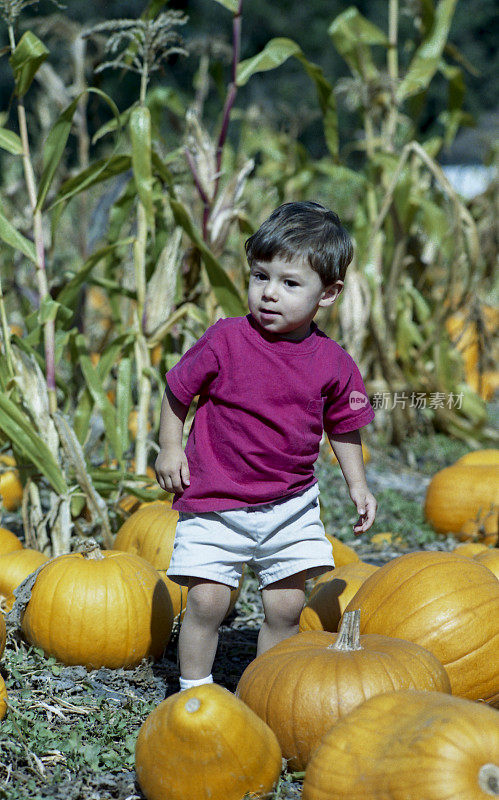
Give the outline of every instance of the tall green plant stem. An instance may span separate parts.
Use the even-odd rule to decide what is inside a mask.
[[[388,36],[389,43],[387,55],[388,71],[391,87],[391,102],[388,116],[387,131],[387,146],[389,150],[393,150],[394,146],[394,137],[396,129],[398,117],[398,107],[396,99],[396,93],[398,78],[398,28],[399,0],[390,0],[389,5],[389,14],[388,23],[389,27]]]
[[[148,233],[147,216],[143,204],[139,198],[137,202],[137,234],[134,244],[134,258],[137,298],[136,339],[134,348],[135,354],[138,398],[137,421],[137,432],[135,444],[135,474],[145,474],[147,465],[147,434],[149,411],[151,396],[151,382],[147,373],[151,366],[149,350],[144,329],[144,319],[146,288],[146,253]],[[145,105],[148,80],[148,67],[145,61],[141,76],[140,99],[140,104]]]
[[[14,371],[12,359],[12,352],[10,344],[10,334],[6,312],[1,279],[1,274],[0,277],[0,322],[2,330],[3,338],[8,369],[10,376],[14,376]]]
[[[45,262],[45,252],[43,234],[43,222],[41,210],[36,208],[37,204],[37,193],[34,172],[31,157],[24,101],[22,97],[18,97],[17,107],[20,136],[23,147],[23,153],[22,160],[29,200],[33,216],[33,231],[36,253],[36,272],[39,294],[40,306],[49,296]],[[55,374],[55,323],[53,319],[49,319],[43,325],[44,333],[45,371],[50,412],[54,413],[57,409]],[[11,52],[14,53],[16,45],[13,27],[9,25],[9,37]]]

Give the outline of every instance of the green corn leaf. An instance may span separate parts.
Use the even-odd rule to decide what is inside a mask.
[[[71,307],[80,290],[81,286],[85,283],[93,269],[98,264],[109,255],[113,253],[121,247],[129,246],[134,241],[133,236],[113,242],[113,244],[107,245],[94,252],[82,265],[75,276],[70,279],[58,295],[58,301],[66,306]]]
[[[116,389],[116,409],[118,433],[120,437],[122,449],[124,453],[128,448],[129,444],[128,421],[130,412],[132,408],[132,398],[131,394],[132,380],[132,361],[130,357],[125,357],[119,362]]]
[[[40,305],[39,312],[39,323],[42,325],[49,321],[54,321],[58,315],[67,321],[72,318],[74,314],[74,311],[61,303],[52,299],[49,294],[43,298],[43,299]]]
[[[82,336],[77,337],[80,350],[80,366],[84,376],[88,389],[93,400],[101,414],[103,420],[107,438],[112,448],[117,459],[120,461],[123,453],[121,445],[121,440],[118,434],[117,426],[116,411],[113,405],[109,400],[107,396],[101,380],[97,372],[94,368],[88,355],[82,351],[87,350]]]
[[[19,250],[27,256],[35,265],[37,261],[36,254],[36,249],[33,243],[24,237],[8,220],[0,211],[0,238],[7,244],[15,250]]]
[[[388,39],[383,31],[364,17],[355,7],[349,7],[335,18],[327,31],[331,37],[336,48],[348,65],[353,73],[368,78],[373,78],[379,73],[372,59],[370,47],[376,45],[387,47],[389,43]]]
[[[118,127],[119,123],[119,112],[113,100],[104,92],[95,88],[89,88],[79,94],[61,114],[49,133],[45,144],[43,158],[44,166],[39,186],[36,209],[42,206],[55,174],[57,168],[64,153],[73,122],[73,118],[81,98],[86,93],[93,93],[103,98],[110,107]]]
[[[32,422],[5,393],[0,393],[0,428],[10,441],[15,449],[25,458],[34,465],[48,481],[56,493],[63,495],[67,494],[68,490],[64,476],[52,453],[43,440],[34,431]]]
[[[92,138],[92,145],[108,134],[128,124],[132,110],[133,110],[134,106],[132,106],[120,114],[118,118],[114,117],[99,128]]]
[[[145,211],[149,230],[154,230],[154,216],[152,167],[151,162],[151,118],[149,109],[142,105],[133,109],[130,117],[129,128],[131,137],[132,153],[132,165],[137,191]]]
[[[209,278],[212,289],[222,309],[227,316],[242,316],[247,313],[247,309],[233,283],[218,261],[202,239],[195,227],[184,205],[180,202],[170,197],[169,201],[176,224],[181,226],[199,250]]]
[[[275,38],[268,42],[264,49],[256,55],[239,63],[237,69],[237,85],[241,86],[245,85],[251,76],[258,72],[266,71],[274,69],[282,65],[288,58],[302,53],[301,49],[297,43],[292,40],[285,38]]]
[[[240,63],[237,69],[237,86],[244,86],[254,73],[276,69],[292,56],[296,58],[314,83],[324,120],[324,129],[326,142],[331,153],[336,158],[338,154],[338,124],[335,98],[332,86],[325,77],[321,67],[308,60],[297,43],[290,39],[284,38],[275,38],[268,42],[264,49],[259,54]]]
[[[439,68],[443,51],[446,43],[457,0],[440,0],[436,9],[432,25],[428,35],[417,50],[409,66],[408,71],[397,90],[397,99],[401,101],[424,90],[430,83]]]
[[[65,202],[80,193],[95,185],[125,172],[131,168],[131,157],[128,155],[114,155],[109,158],[96,161],[77,175],[64,182],[61,187],[56,197],[47,210],[53,209],[58,203]]]
[[[215,0],[215,2],[217,2],[221,5],[223,6],[234,14],[236,14],[238,10],[238,0]]]
[[[48,50],[35,34],[30,31],[26,31],[19,41],[9,60],[14,74],[15,84],[15,90],[18,97],[22,97],[26,94],[40,66],[47,58],[49,54]]]
[[[13,132],[2,127],[0,130],[0,147],[5,150],[14,155],[22,155],[23,151],[23,147],[22,142],[19,136]]]

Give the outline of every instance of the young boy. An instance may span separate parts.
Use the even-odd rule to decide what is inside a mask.
[[[159,486],[175,494],[173,508],[180,512],[168,577],[189,588],[179,640],[180,689],[212,682],[211,672],[218,641],[218,629],[228,609],[231,589],[237,587],[245,562],[258,574],[265,616],[258,638],[258,654],[297,632],[304,599],[305,580],[334,567],[332,551],[319,516],[319,489],[313,470],[323,430],[327,433],[360,517],[353,529],[358,535],[372,526],[377,502],[367,487],[358,430],[374,418],[359,371],[351,357],[312,322],[319,307],[330,307],[341,292],[346,270],[353,256],[352,242],[336,214],[315,202],[299,202],[280,205],[245,244],[250,270],[247,317],[219,319],[167,374],[167,386],[162,405],[159,437],[160,449],[155,465]],[[183,424],[191,401],[199,393],[198,405],[184,454],[182,447]]]

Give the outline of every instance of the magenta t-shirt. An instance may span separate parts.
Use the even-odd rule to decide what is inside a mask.
[[[314,468],[323,431],[330,434],[350,432],[371,423],[374,416],[359,370],[351,357],[313,323],[310,335],[299,342],[292,342],[262,330],[252,316],[223,319],[212,325],[166,375],[168,386],[181,403],[188,405],[198,393],[199,400],[185,450],[190,470],[190,485],[174,497],[173,509],[185,512],[219,511],[272,502],[299,492],[315,483]]]

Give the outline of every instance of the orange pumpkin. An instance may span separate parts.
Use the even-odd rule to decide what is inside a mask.
[[[361,632],[378,634],[406,639],[430,650],[440,661],[448,671],[453,693],[471,699],[487,697],[497,692],[499,684],[499,582],[492,572],[473,559],[447,552],[414,552],[396,558],[384,565],[365,581],[347,607],[347,611],[361,608]]]
[[[15,467],[16,463],[13,457],[6,455],[0,455],[0,498],[5,509],[10,512],[16,511],[22,503],[23,493],[23,487],[19,477],[19,472]]]
[[[15,550],[23,549],[23,544],[15,534],[9,530],[2,527],[0,527],[0,555],[11,552]]]
[[[369,696],[399,688],[415,688],[437,691],[450,691],[449,680],[442,666],[431,653],[408,642],[384,636],[371,635],[359,636],[359,611],[345,615],[338,635],[322,631],[305,631],[282,641],[253,660],[242,674],[235,694],[246,703],[270,726],[276,735],[285,758],[292,769],[303,769],[325,732],[336,722]]]
[[[490,448],[488,449],[483,449],[469,452],[458,459],[455,463],[461,465],[499,465],[499,449],[494,449]]]
[[[171,634],[173,619],[171,603],[166,587],[155,569],[143,559],[133,554],[109,550],[102,554],[97,546],[86,554],[74,553],[53,558],[39,573],[22,620],[22,630],[30,643],[67,665],[83,665],[88,669],[129,667],[136,666],[144,658],[161,656]]]
[[[487,549],[486,551],[478,553],[473,556],[473,559],[477,562],[485,566],[495,574],[499,580],[499,549],[495,548],[493,549]]]
[[[499,465],[486,465],[482,464],[466,465],[455,464],[436,473],[433,477],[428,487],[425,500],[424,512],[427,519],[436,531],[440,533],[458,533],[467,521],[476,517],[479,513],[484,514],[499,506]]]
[[[147,505],[134,512],[121,526],[116,536],[113,548],[126,552],[135,553],[153,565],[159,572],[167,588],[171,598],[174,616],[175,618],[185,610],[187,587],[181,586],[168,578],[166,572],[172,555],[178,512],[173,510],[166,504],[162,502],[156,502]],[[231,601],[228,613],[232,610],[237,599],[241,587],[242,579],[239,587],[231,592]]]
[[[7,708],[6,699],[7,701],[7,693],[5,683],[2,676],[0,674],[0,721],[4,718]]]
[[[333,571],[333,577],[326,581],[322,580],[316,583],[312,592],[300,616],[300,630],[325,630],[331,632],[337,631],[341,617],[348,603],[367,577],[376,571],[379,567],[359,561],[339,567]]]
[[[461,544],[457,545],[453,551],[456,554],[471,557],[473,557],[479,553],[488,551],[487,545],[481,542],[468,542]]]
[[[496,506],[489,510],[479,512],[474,519],[467,520],[462,526],[459,532],[455,534],[457,539],[466,542],[480,542],[486,545],[496,545],[499,538],[499,507]]]
[[[42,552],[29,548],[23,548],[0,555],[0,595],[7,597],[12,594],[19,584],[40,566],[48,560],[48,556]]]
[[[302,800],[416,800],[488,800],[499,797],[499,714],[486,706],[437,692],[402,692],[398,691],[370,698],[327,732],[308,765],[303,786]]]
[[[227,690],[215,684],[205,684],[168,697],[146,719],[139,732],[136,748],[136,775],[141,788],[147,800],[192,800],[208,798],[215,800],[240,800],[244,797],[266,798],[278,779],[281,771],[281,752],[275,736],[266,724],[243,703]]]

